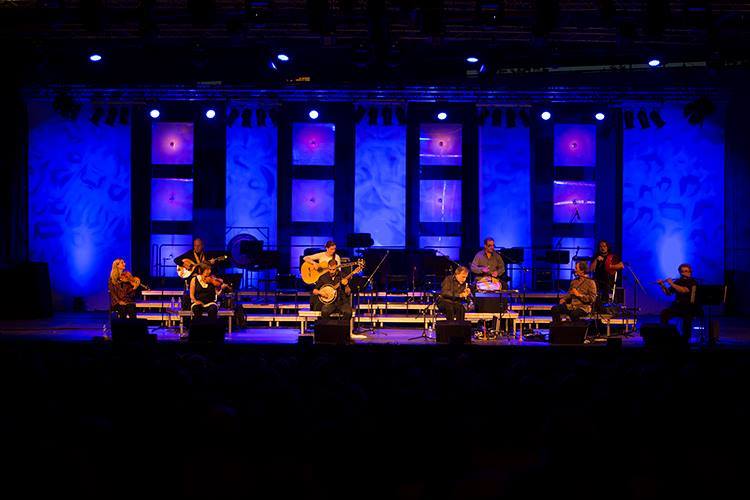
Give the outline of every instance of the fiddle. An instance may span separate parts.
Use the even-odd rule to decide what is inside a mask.
[[[217,289],[217,293],[227,292],[231,292],[231,285],[224,283],[224,280],[213,275],[210,275],[204,279],[205,282],[213,286]]]
[[[142,286],[144,289],[148,290],[149,288],[148,286],[142,283],[140,278],[133,275],[128,271],[123,271],[120,276],[120,281],[128,283],[132,286],[134,290]]]

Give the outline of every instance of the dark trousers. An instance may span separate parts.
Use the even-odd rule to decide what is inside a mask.
[[[551,310],[553,323],[559,323],[563,316],[568,316],[572,321],[576,321],[588,315],[589,313],[582,309],[578,308],[569,309],[565,304],[558,304],[553,306]]]
[[[660,316],[661,323],[665,325],[669,323],[671,319],[677,317],[682,318],[681,325],[681,333],[684,340],[689,342],[691,336],[692,324],[693,319],[696,313],[691,306],[687,306],[675,303],[673,303],[667,308],[661,311]]]
[[[193,306],[192,310],[194,317],[198,318],[202,317],[203,313],[205,312],[208,318],[212,319],[216,319],[218,314],[218,309],[217,305],[213,304],[208,306],[198,305]]]
[[[113,306],[112,311],[116,313],[119,319],[136,319],[136,307],[134,303],[124,304],[124,305],[120,304]]]
[[[323,304],[321,310],[321,318],[329,318],[332,314],[336,313],[340,313],[342,315],[342,319],[347,321],[352,318],[353,310],[350,304],[346,301],[335,301],[329,304]]]
[[[438,308],[445,316],[448,321],[463,321],[465,316],[465,309],[462,303],[458,301],[448,300],[450,299],[440,298],[438,302]]]

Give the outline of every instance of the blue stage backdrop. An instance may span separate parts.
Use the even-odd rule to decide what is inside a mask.
[[[226,224],[230,229],[227,234],[227,242],[237,234],[247,232],[260,239],[262,235],[256,230],[244,229],[248,227],[267,227],[269,231],[269,245],[275,248],[277,241],[277,194],[278,190],[277,173],[277,128],[273,126],[245,128],[236,123],[227,129],[226,180]]]
[[[480,241],[476,244],[481,245],[484,237],[491,236],[495,238],[497,247],[531,247],[530,174],[530,130],[524,127],[508,128],[486,125],[479,128],[479,180]],[[525,257],[530,260],[530,254]]]
[[[655,127],[626,129],[624,133],[623,174],[623,257],[631,266],[643,283],[648,295],[639,294],[639,306],[643,306],[646,312],[656,312],[669,301],[653,282],[661,278],[678,276],[677,268],[680,263],[687,262],[693,266],[694,276],[705,283],[723,283],[724,241],[724,152],[723,113],[718,112],[705,120],[702,126],[691,126],[683,115],[683,105],[667,104],[659,106],[659,112],[666,123],[661,129]],[[645,103],[630,103],[624,107],[637,113],[642,106],[648,112],[655,106]],[[625,285],[629,287],[627,300],[631,301],[632,289],[629,279]]]
[[[75,297],[82,298],[87,309],[108,309],[107,280],[114,258],[130,259],[131,227],[130,166],[131,130],[129,125],[94,125],[91,121],[93,106],[83,105],[76,121],[64,118],[53,110],[50,102],[29,102],[29,252],[32,260],[49,262],[55,309],[71,309]]]
[[[406,172],[405,150],[406,146],[406,126],[390,126],[362,124],[357,125],[356,134],[355,186],[355,203],[354,224],[355,232],[371,232],[375,246],[401,247],[405,246]]]

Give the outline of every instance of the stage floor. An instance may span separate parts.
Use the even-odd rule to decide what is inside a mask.
[[[53,318],[42,320],[12,321],[0,321],[0,340],[40,340],[70,342],[86,342],[102,338],[105,332],[106,312],[90,312],[88,313],[58,313]],[[231,335],[227,335],[226,342],[230,344],[294,344],[299,342],[299,328],[275,327],[254,327],[235,329]],[[354,344],[389,344],[394,345],[427,346],[436,344],[434,338],[427,339],[419,337],[422,333],[422,328],[381,328],[373,332],[365,331],[363,337],[354,340]],[[720,338],[718,346],[732,348],[750,348],[750,318],[720,318]],[[497,340],[473,340],[472,344],[479,346],[517,346],[540,347],[549,346],[548,342],[530,340],[517,337],[502,337]],[[171,328],[152,326],[149,331],[157,335],[158,342],[185,342],[180,338],[177,326]],[[623,347],[639,347],[643,345],[641,337],[637,333],[631,336],[623,336]],[[645,316],[638,323],[658,322],[658,318]],[[697,348],[701,347],[694,330],[692,345]],[[537,331],[546,335],[546,328]],[[434,332],[428,332],[429,336],[434,337]],[[607,341],[603,339],[593,345]]]

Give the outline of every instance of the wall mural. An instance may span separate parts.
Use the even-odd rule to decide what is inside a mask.
[[[31,260],[49,262],[54,305],[56,309],[71,309],[75,297],[80,297],[87,309],[108,309],[107,283],[112,261],[119,257],[125,258],[129,266],[131,234],[130,163],[131,126],[94,124],[90,120],[94,110],[88,103],[84,105],[75,121],[63,118],[46,102],[30,102],[28,106],[29,116],[29,198],[29,250]]]
[[[723,283],[724,237],[724,151],[723,118],[720,113],[706,119],[702,126],[691,126],[683,115],[683,105],[667,104],[658,109],[666,124],[663,128],[634,128],[624,130],[623,179],[623,256],[632,266],[646,288],[648,295],[640,294],[639,303],[649,312],[656,312],[670,300],[662,294],[653,282],[658,279],[677,276],[677,266],[683,262],[691,263],[695,277],[709,284]],[[625,107],[637,112],[641,104],[633,103]],[[643,103],[644,108],[651,109],[650,105]]]
[[[405,246],[406,175],[406,126],[373,126],[359,123],[356,130],[355,189],[355,203],[354,224],[355,232],[368,232],[372,234],[375,246],[390,246],[401,247]]]

